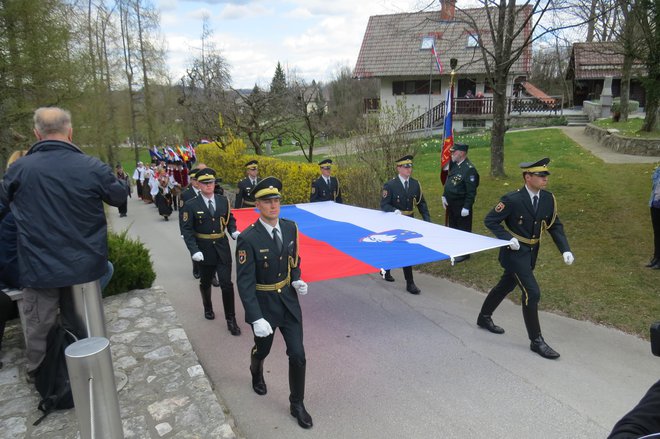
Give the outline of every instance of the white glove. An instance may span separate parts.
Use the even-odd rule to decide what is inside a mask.
[[[448,205],[448,204],[447,200],[445,196],[442,196],[442,204],[444,209],[447,209]]]
[[[573,252],[567,251],[569,252],[565,252],[562,254],[564,261],[567,265],[571,265],[574,261],[574,257],[572,253]]]
[[[236,231],[232,233],[231,234],[232,239],[236,240],[240,233],[239,231]]]
[[[268,321],[262,318],[252,323],[255,336],[260,337],[266,337],[274,333],[273,332],[272,328]]]
[[[520,249],[520,245],[518,240],[516,239],[518,238],[512,238],[510,241],[509,249],[516,251]]]
[[[303,295],[307,294],[308,290],[308,286],[307,283],[302,280],[296,280],[298,281],[293,281],[291,284],[297,292],[298,294]]]
[[[397,209],[393,212],[395,215],[400,215],[401,213],[401,211]]]
[[[204,260],[204,256],[203,253],[198,251],[192,255],[192,260],[197,262],[202,261]]]
[[[468,209],[464,208],[462,208],[461,212],[461,216],[463,217],[467,217],[469,215],[470,211]]]

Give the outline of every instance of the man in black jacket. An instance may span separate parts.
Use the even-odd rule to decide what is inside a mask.
[[[503,334],[505,330],[493,323],[492,314],[506,296],[518,285],[522,292],[522,311],[526,328],[531,342],[530,349],[545,358],[555,359],[560,356],[544,341],[541,332],[537,308],[541,293],[533,271],[535,267],[542,233],[547,230],[561,253],[565,264],[571,265],[574,259],[557,212],[557,204],[553,194],[545,190],[549,173],[547,166],[550,158],[545,158],[536,162],[520,163],[525,184],[521,189],[504,195],[496,206],[489,212],[484,221],[486,226],[497,238],[512,242],[509,246],[500,248],[499,259],[504,271],[498,284],[490,291],[483,304],[477,320],[477,325],[493,333]],[[501,223],[506,223],[506,229]]]
[[[306,360],[303,339],[302,314],[298,297],[307,293],[307,285],[301,278],[300,260],[298,250],[298,232],[296,223],[279,217],[281,182],[274,177],[267,177],[257,184],[253,192],[260,215],[259,219],[239,235],[236,250],[238,290],[246,313],[246,322],[252,325],[255,344],[251,353],[252,386],[255,393],[265,396],[267,389],[263,374],[263,364],[271,349],[274,335],[273,330],[279,328],[284,339],[289,360],[290,414],[295,417],[302,428],[312,428],[312,420],[303,403],[305,386]]]
[[[9,168],[0,185],[0,205],[9,206],[16,222],[18,233],[18,255],[20,284],[23,288],[23,308],[26,324],[26,351],[28,377],[35,372],[45,355],[47,334],[56,321],[58,309],[65,324],[80,331],[81,327],[74,314],[70,286],[96,281],[107,271],[107,228],[103,202],[118,207],[126,201],[127,189],[116,177],[110,167],[96,158],[88,156],[72,143],[71,115],[68,111],[53,107],[36,109],[34,116],[34,132],[38,140],[23,158]],[[5,216],[6,208],[0,215]]]
[[[241,331],[235,319],[234,288],[231,278],[232,258],[227,233],[235,240],[238,235],[234,218],[231,213],[229,203],[226,197],[214,193],[216,177],[214,169],[206,168],[197,173],[200,194],[184,204],[181,214],[182,218],[181,229],[184,240],[193,260],[199,264],[200,280],[199,286],[203,305],[205,318],[211,320],[215,318],[211,297],[213,276],[217,273],[221,290],[227,328],[232,335],[240,335]]]
[[[234,206],[234,208],[246,208],[255,206],[255,199],[253,194],[255,186],[260,180],[258,176],[258,160],[250,160],[245,165],[246,173],[246,177],[238,182],[237,187],[237,191]]]
[[[382,191],[381,206],[381,210],[385,212],[391,212],[410,217],[414,217],[414,209],[416,205],[424,221],[431,222],[430,214],[422,192],[421,184],[415,179],[411,177],[413,165],[413,155],[407,155],[396,161],[396,165],[398,176],[385,183]],[[414,283],[412,266],[403,267],[404,276],[407,284],[406,290],[410,293],[415,295],[420,294],[421,290]],[[383,278],[387,281],[394,282],[395,280],[391,274],[389,268],[383,272]]]
[[[318,163],[322,174],[317,179],[312,182],[310,198],[310,202],[333,201],[339,203],[343,203],[340,186],[337,178],[331,175],[332,171],[332,165],[333,161],[330,159],[325,159]]]

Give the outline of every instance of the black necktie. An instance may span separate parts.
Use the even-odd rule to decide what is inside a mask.
[[[407,179],[404,183],[404,188],[406,192],[407,193],[408,193],[409,187],[409,183]]]
[[[535,195],[533,197],[533,204],[534,212],[538,211],[537,210],[538,204],[538,197],[539,196]]]
[[[275,227],[272,232],[273,234],[273,238],[275,242],[279,253],[283,252],[282,251],[282,245],[283,247],[282,241],[279,236],[278,231]]]
[[[208,205],[209,211],[212,217],[213,215],[214,217],[215,212],[212,200],[208,200]]]

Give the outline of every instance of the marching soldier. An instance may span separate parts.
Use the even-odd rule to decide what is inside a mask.
[[[234,208],[255,207],[255,200],[253,194],[254,189],[256,185],[260,180],[258,177],[258,160],[251,160],[245,164],[247,176],[237,184],[238,190],[236,195]]]
[[[235,240],[238,235],[234,218],[230,210],[229,202],[226,197],[214,193],[215,179],[215,171],[209,167],[197,172],[197,179],[200,190],[200,195],[186,202],[182,209],[182,223],[181,228],[184,240],[190,252],[193,261],[199,262],[200,286],[205,318],[211,320],[215,318],[211,298],[213,277],[217,273],[220,284],[227,328],[232,335],[240,335],[241,331],[235,319],[234,288],[231,278],[232,258],[227,233]]]
[[[332,171],[332,165],[333,161],[330,159],[326,159],[319,162],[321,176],[312,182],[310,200],[310,202],[330,201],[334,201],[338,203],[343,203],[340,189],[338,179],[331,175]]]
[[[183,190],[179,198],[179,224],[181,231],[182,236],[183,232],[181,228],[183,221],[182,219],[183,207],[186,202],[194,198],[199,194],[199,190],[198,183],[196,178],[198,172],[202,169],[198,168],[194,168],[188,173],[190,184],[185,190]],[[200,276],[199,271],[199,264],[194,261],[192,262],[193,268],[193,277],[198,280]]]
[[[279,218],[281,182],[274,177],[267,177],[258,183],[253,192],[261,217],[239,235],[236,248],[238,290],[246,313],[246,322],[252,325],[255,344],[251,352],[251,370],[253,391],[263,396],[268,392],[263,375],[263,364],[271,349],[275,329],[279,327],[286,345],[286,352],[289,358],[290,414],[295,417],[302,428],[309,428],[313,426],[312,420],[303,403],[305,386],[306,360],[303,342],[302,314],[298,297],[307,293],[307,284],[301,279],[300,260],[298,252],[298,231],[295,222]]]
[[[473,206],[475,200],[479,183],[479,175],[475,167],[467,157],[468,145],[457,143],[451,147],[451,160],[449,166],[448,175],[444,187],[444,192],[442,198],[443,207],[447,210],[447,225],[452,228],[469,232],[472,232]],[[469,258],[469,255],[461,256],[455,258],[455,262],[461,262]]]
[[[491,315],[506,296],[518,285],[522,291],[522,311],[526,328],[531,342],[530,349],[545,358],[555,359],[561,356],[549,346],[542,338],[537,308],[541,292],[533,273],[538,255],[541,235],[545,230],[549,233],[561,253],[565,263],[570,266],[574,260],[557,211],[557,203],[553,194],[545,190],[549,173],[547,166],[550,158],[545,158],[535,162],[521,163],[524,186],[518,190],[504,195],[499,202],[487,215],[484,222],[497,238],[510,241],[509,247],[500,247],[499,260],[504,272],[498,284],[490,291],[483,304],[476,325],[494,333],[499,334],[505,333],[504,329],[494,324]],[[506,223],[506,229],[501,223]]]
[[[392,212],[410,217],[414,217],[414,208],[416,205],[424,221],[430,222],[430,216],[426,201],[425,201],[420,183],[411,177],[413,164],[413,155],[407,155],[396,161],[398,176],[385,183],[382,191],[381,206],[381,210],[385,212]],[[421,290],[415,284],[413,278],[412,266],[403,267],[404,276],[407,283],[406,290],[412,294],[420,294]],[[389,269],[383,271],[383,277],[386,281],[393,282],[395,281],[391,274]]]

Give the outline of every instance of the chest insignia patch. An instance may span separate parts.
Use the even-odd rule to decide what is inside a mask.
[[[385,188],[382,192],[382,198],[386,198],[388,195],[388,190],[386,189]]]
[[[244,264],[247,260],[247,254],[245,250],[238,250],[238,260],[239,264]]]
[[[495,212],[499,213],[503,211],[505,207],[505,204],[501,202],[500,202],[494,207]]]
[[[183,212],[182,217],[183,222],[187,222],[189,218],[189,216],[188,212]]]

